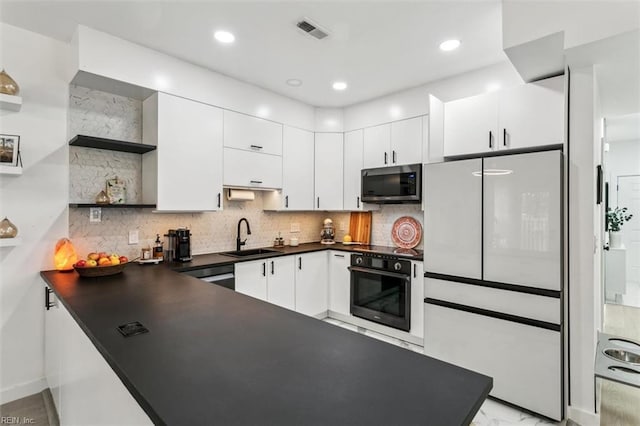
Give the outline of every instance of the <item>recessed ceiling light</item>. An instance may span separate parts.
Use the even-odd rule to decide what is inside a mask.
[[[340,91],[345,90],[348,86],[346,82],[338,81],[336,82],[334,82],[332,86],[334,90]]]
[[[235,36],[231,33],[227,31],[219,30],[221,31],[216,31],[214,34],[215,39],[220,42],[223,43],[231,43],[235,40]]]
[[[454,39],[450,39],[452,40],[447,40],[443,42],[439,46],[442,51],[451,51],[457,49],[460,45],[460,40]]]
[[[293,78],[294,79],[289,79],[285,82],[290,86],[295,87],[298,87],[302,85],[302,80]]]

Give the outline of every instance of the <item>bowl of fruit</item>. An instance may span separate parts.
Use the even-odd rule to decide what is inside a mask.
[[[83,259],[76,262],[73,266],[80,276],[85,277],[98,277],[114,275],[122,272],[128,263],[128,258],[114,253],[110,254],[103,252],[98,253],[92,252],[87,255],[87,260]]]

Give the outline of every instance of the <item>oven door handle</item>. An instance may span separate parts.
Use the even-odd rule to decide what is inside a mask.
[[[351,266],[347,268],[352,272],[358,272],[370,274],[380,275],[388,277],[398,278],[402,279],[409,282],[411,278],[410,275],[399,273],[384,271],[373,269],[366,268],[355,266]]]

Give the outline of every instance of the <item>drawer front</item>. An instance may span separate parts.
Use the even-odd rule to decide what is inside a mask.
[[[282,150],[283,128],[281,124],[258,118],[230,111],[224,111],[224,146],[260,153],[278,155],[282,155]]]
[[[225,186],[254,188],[277,189],[282,188],[282,157],[278,156],[258,153],[229,148],[224,148],[224,177],[223,182]]]
[[[481,286],[429,278],[425,278],[425,297],[512,315],[555,324],[561,324],[561,299]]]
[[[545,329],[426,303],[425,308],[425,329],[424,350],[427,355],[490,376],[494,379],[494,386],[490,395],[559,421],[562,417],[562,366],[561,333]]]

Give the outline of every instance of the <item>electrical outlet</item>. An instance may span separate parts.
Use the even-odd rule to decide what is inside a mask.
[[[299,233],[300,231],[300,224],[298,223],[291,223],[290,228],[290,232],[293,233]]]
[[[346,231],[346,222],[344,221],[340,221],[339,226],[339,230],[342,231]]]
[[[102,213],[100,207],[90,207],[89,212],[89,219],[90,223],[97,223],[101,222],[101,217]]]
[[[139,231],[137,230],[130,230],[128,233],[128,244],[131,245],[138,244],[139,242]]]

